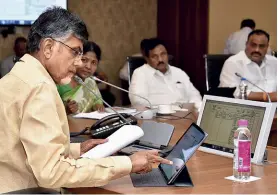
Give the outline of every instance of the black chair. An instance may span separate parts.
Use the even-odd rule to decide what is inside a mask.
[[[129,80],[129,84],[130,84],[133,73],[135,69],[145,64],[146,63],[146,59],[145,61],[144,57],[140,56],[129,56],[127,57],[128,67]],[[173,57],[172,55],[168,55],[169,63],[169,64],[173,65]]]
[[[205,62],[206,80],[206,86],[207,90],[206,94],[218,96],[231,97],[233,97],[233,94],[235,90],[235,88],[220,88],[218,87],[220,83],[220,75],[224,64],[227,59],[233,55],[221,54],[206,54],[208,55],[204,55]]]
[[[204,93],[208,95],[218,96],[232,98],[234,98],[234,95],[233,94],[236,88],[236,87],[231,88],[225,87],[219,87],[215,88],[212,88],[208,91]]]
[[[127,93],[123,91],[121,91],[121,100],[122,106],[127,106],[131,105],[131,103],[129,99],[128,93]],[[128,81],[121,79],[120,78],[121,83],[121,87],[126,90],[129,90],[129,81]]]
[[[206,54],[208,55],[204,55],[205,62],[206,80],[206,85],[207,91],[212,88],[216,88],[219,86],[220,80],[219,82],[221,72],[225,61],[232,55],[220,54]]]
[[[146,63],[146,59],[145,61],[144,57],[140,56],[129,56],[127,57],[128,67],[129,83],[130,85],[131,81],[131,78],[133,73],[135,69],[145,64]]]

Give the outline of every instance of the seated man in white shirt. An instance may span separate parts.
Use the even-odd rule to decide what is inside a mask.
[[[226,43],[226,46],[224,50],[224,54],[236,54],[239,52],[244,50],[246,44],[247,38],[250,32],[255,29],[255,24],[254,20],[250,19],[243,19],[241,23],[240,30],[235,32],[230,35]]]
[[[252,32],[255,28],[256,25],[254,20],[250,19],[243,19],[241,23],[240,30],[237,31],[233,33],[229,36],[227,42],[226,40],[226,45],[224,50],[224,54],[236,54],[240,52],[241,51],[245,50],[246,44],[247,39],[250,32]],[[267,53],[271,55],[271,50],[268,46]]]
[[[128,62],[125,62],[125,63],[121,69],[120,70],[119,75],[120,79],[127,81],[129,80],[128,66]],[[132,55],[134,57],[138,57],[136,56],[140,57],[144,55],[144,46],[146,39],[143,39],[140,44],[140,49],[141,53],[137,53]]]
[[[195,107],[198,108],[200,107],[202,100],[201,96],[198,90],[194,87],[186,73],[180,69],[169,65],[168,62],[168,55],[165,44],[160,40],[156,38],[148,39],[145,45],[145,57],[148,64],[145,64],[135,70],[132,76],[130,87],[129,89],[131,93],[137,94],[144,97],[150,101],[152,105],[168,104],[183,103],[195,103]],[[129,94],[129,97],[132,105],[141,105],[148,106],[148,102],[142,98]]]
[[[27,40],[23,37],[17,37],[14,43],[14,54],[10,56],[3,60],[2,64],[0,64],[0,78],[3,77],[10,72],[14,65],[26,52],[26,48]]]
[[[254,30],[248,35],[248,39],[246,43],[246,47],[245,51],[242,51],[235,55],[228,58],[224,64],[220,77],[220,83],[219,87],[237,87],[237,88],[233,96],[237,97],[239,93],[238,86],[240,83],[241,79],[234,74],[237,73],[254,83],[263,89],[269,94],[272,101],[277,101],[277,60],[274,56],[266,55],[269,42],[269,34],[262,30]],[[247,91],[248,99],[252,100],[261,101],[268,101],[266,94],[256,87],[248,83],[248,89]]]

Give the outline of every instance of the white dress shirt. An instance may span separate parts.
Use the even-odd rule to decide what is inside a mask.
[[[246,44],[248,37],[249,33],[253,31],[252,30],[250,27],[244,27],[238,31],[235,32],[231,34],[226,42],[226,46],[224,50],[224,54],[236,54],[240,52],[241,51],[245,50],[246,46]],[[271,55],[271,50],[269,46],[268,49],[267,53]]]
[[[249,33],[253,30],[249,27],[245,27],[241,29],[240,30],[235,32],[230,35],[226,43],[226,46],[224,50],[224,54],[236,54],[241,51],[244,50],[245,50],[246,43]]]
[[[194,87],[186,73],[180,69],[169,65],[168,71],[164,74],[148,65],[149,64],[145,64],[134,71],[129,89],[131,93],[137,94],[146,98],[150,101],[152,105],[168,104],[181,103],[195,103],[195,107],[197,108],[201,107],[202,99],[198,90]],[[141,98],[130,94],[129,97],[132,105],[141,105],[148,106],[148,102]]]
[[[239,72],[239,74],[257,85],[263,89],[268,92],[273,92],[277,91],[277,60],[274,56],[266,55],[261,65],[260,66],[254,62],[249,59],[244,51],[242,51],[237,54],[228,58],[224,64],[220,77],[220,83],[219,87],[238,87],[234,94],[235,97],[237,97],[239,91],[238,86],[240,83],[241,79],[234,74]],[[247,93],[249,94],[251,91],[256,92],[261,92],[261,90],[254,86],[248,83],[248,88]]]

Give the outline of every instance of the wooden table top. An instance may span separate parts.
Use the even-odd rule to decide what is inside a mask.
[[[71,193],[96,194],[112,194],[116,193],[127,194],[140,194],[144,193],[151,194],[187,194],[191,193],[198,194],[228,194],[232,193],[237,194],[277,194],[277,152],[276,148],[268,147],[268,156],[269,162],[274,162],[262,166],[256,165],[252,165],[252,176],[260,177],[262,179],[248,183],[239,183],[224,179],[224,177],[231,176],[233,167],[231,158],[224,157],[197,151],[187,163],[187,167],[194,185],[194,187],[133,187],[130,176],[126,176],[122,178],[112,181],[106,186],[95,188],[94,187],[69,189]],[[191,114],[187,116],[189,119],[172,120],[166,119],[155,119],[156,121],[169,123],[175,126],[175,131],[169,144],[174,145],[178,139],[182,136],[184,132],[190,125],[192,121],[196,121],[196,117]],[[69,117],[70,130],[73,132],[79,131],[85,127],[92,125],[95,121],[84,119],[74,119]],[[177,113],[180,116],[184,116],[189,112]],[[143,121],[138,121],[140,125]]]

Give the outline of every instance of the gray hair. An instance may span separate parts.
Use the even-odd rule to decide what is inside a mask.
[[[40,47],[40,43],[42,39],[47,38],[51,38],[63,40],[67,39],[69,36],[73,35],[82,41],[88,40],[88,32],[85,24],[77,15],[73,14],[66,10],[60,7],[53,7],[49,8],[38,17],[38,18],[32,25],[28,35],[27,46],[27,52],[31,53],[39,51]]]

